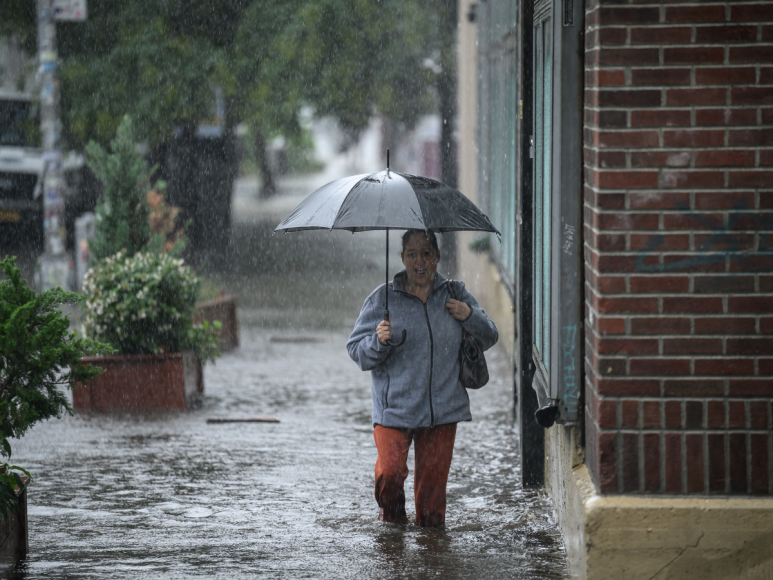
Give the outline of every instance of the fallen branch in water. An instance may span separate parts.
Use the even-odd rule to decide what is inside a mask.
[[[275,417],[254,417],[250,418],[211,418],[206,420],[206,424],[238,423],[280,423],[279,419]]]

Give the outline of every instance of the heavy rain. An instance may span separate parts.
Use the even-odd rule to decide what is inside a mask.
[[[405,490],[409,524],[382,522],[374,495],[375,446],[370,374],[354,365],[345,346],[367,296],[384,281],[385,231],[322,230],[274,234],[275,227],[315,190],[336,179],[385,170],[387,148],[391,148],[393,171],[423,175],[458,187],[455,154],[455,2],[400,0],[364,3],[349,0],[197,3],[189,8],[183,2],[62,2],[68,12],[55,23],[58,45],[43,47],[43,14],[52,3],[40,0],[37,8],[14,4],[0,29],[3,121],[0,191],[17,197],[0,207],[2,256],[15,256],[23,278],[39,293],[59,286],[88,297],[82,304],[61,304],[75,336],[97,341],[80,355],[96,354],[98,342],[112,345],[113,356],[169,357],[186,348],[206,362],[195,394],[185,391],[182,410],[141,403],[99,403],[106,374],[73,392],[60,383],[56,388],[76,413],[47,410],[19,427],[2,427],[3,441],[10,444],[3,476],[20,466],[33,477],[23,492],[27,508],[7,515],[26,531],[26,550],[1,554],[7,578],[493,578],[556,579],[569,577],[563,542],[549,498],[542,490],[522,487],[512,363],[502,342],[486,352],[490,381],[483,389],[468,392],[472,421],[459,423],[448,480],[445,525],[427,528],[414,523],[414,450],[410,449]],[[159,273],[174,270],[174,294],[157,297],[191,327],[178,334],[150,293],[153,272],[142,273],[137,294],[119,308],[112,294],[137,281],[120,277],[149,263]],[[214,331],[191,308],[234,296],[238,342],[213,352]],[[437,272],[456,279],[456,235],[438,234],[442,255]],[[127,365],[119,373],[123,386],[142,380],[149,392],[160,389],[162,370],[143,375]],[[389,280],[400,271],[401,229],[389,239]],[[8,306],[3,306],[3,360],[13,360]],[[6,391],[0,404],[1,414],[21,403]],[[13,374],[0,369],[0,378],[12,384]],[[76,358],[56,371],[64,377]],[[189,311],[179,306],[191,291]],[[14,479],[0,481],[13,491]]]

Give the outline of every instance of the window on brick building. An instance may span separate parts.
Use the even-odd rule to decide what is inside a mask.
[[[523,255],[531,263],[529,300],[521,303],[531,306],[531,345],[524,341],[522,349],[530,349],[533,375],[532,383],[539,400],[538,420],[546,427],[556,421],[566,424],[578,423],[581,415],[582,337],[582,306],[583,302],[581,241],[582,193],[582,56],[581,44],[582,2],[578,0],[535,0],[531,19],[531,125],[523,129],[529,132],[531,171],[522,173],[522,187],[530,197],[530,214],[523,217],[530,221],[531,240]]]
[[[533,355],[538,378],[543,383],[543,388],[547,388],[551,338],[550,305],[551,274],[550,270],[551,228],[552,120],[552,99],[553,87],[552,64],[552,15],[550,0],[543,0],[535,6],[534,27],[534,75],[534,126],[532,135],[534,188],[533,219],[533,252],[532,257],[534,286],[532,295],[533,323]]]

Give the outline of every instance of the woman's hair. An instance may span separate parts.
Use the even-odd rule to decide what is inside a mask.
[[[425,235],[427,239],[430,243],[433,248],[436,252],[437,256],[440,257],[440,253],[437,240],[435,233],[429,230],[409,229],[402,236],[402,252],[404,252],[406,245],[410,239],[414,234],[420,234]]]

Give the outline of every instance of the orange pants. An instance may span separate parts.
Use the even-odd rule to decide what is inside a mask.
[[[449,424],[427,429],[395,429],[377,425],[373,431],[378,454],[375,470],[375,498],[380,508],[379,521],[406,523],[404,482],[408,474],[407,458],[411,442],[415,443],[415,475],[414,480],[416,523],[422,526],[441,526],[445,524],[446,502],[446,488],[452,457],[457,424]]]

